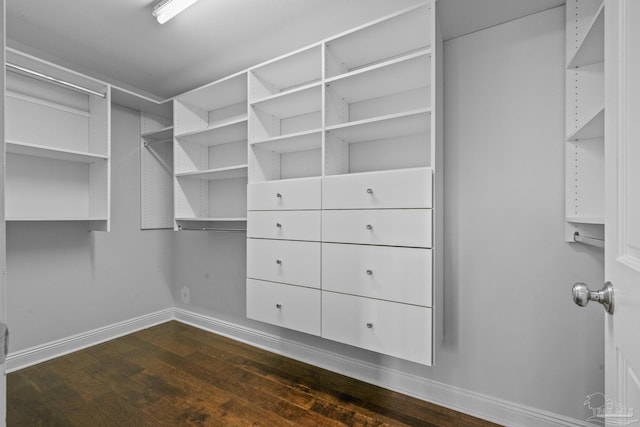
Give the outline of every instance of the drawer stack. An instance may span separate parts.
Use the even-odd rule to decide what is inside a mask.
[[[432,207],[432,172],[430,167],[327,177],[323,180],[322,245],[322,337],[421,363],[431,360],[432,340],[432,255],[431,251]]]
[[[248,188],[247,259],[247,317],[257,320],[320,336],[321,242],[321,210],[321,178],[306,178],[308,179],[283,180],[250,184]]]

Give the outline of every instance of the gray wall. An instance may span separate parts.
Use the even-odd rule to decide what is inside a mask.
[[[179,307],[378,364],[465,389],[579,419],[587,418],[583,402],[587,394],[603,390],[603,313],[596,306],[581,310],[571,303],[570,285],[577,280],[598,285],[604,280],[602,251],[564,242],[564,8],[561,7],[445,42],[445,61],[445,340],[434,368],[427,368],[245,319],[244,287],[245,253],[243,235],[181,234],[176,238],[176,300]],[[185,305],[178,294],[184,285],[190,289],[191,302]]]
[[[10,352],[15,352],[174,306],[171,291],[174,282],[172,231],[140,231],[139,151],[140,119],[138,112],[115,106],[112,113],[112,220],[110,233],[88,232],[86,223],[7,223],[7,275],[8,323],[11,329]]]
[[[81,224],[9,224],[8,229],[8,315],[12,331],[11,352],[17,351],[173,306],[172,293],[178,307],[433,380],[578,419],[586,419],[583,402],[587,394],[603,390],[603,313],[598,307],[576,308],[570,300],[569,285],[578,280],[597,286],[603,281],[603,252],[563,241],[564,135],[564,8],[559,8],[445,42],[445,239],[445,339],[435,367],[428,368],[245,319],[245,235],[139,230],[139,199],[138,114],[116,107],[113,118],[112,233],[88,233]]]

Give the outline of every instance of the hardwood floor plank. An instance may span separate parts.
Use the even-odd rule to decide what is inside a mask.
[[[255,426],[464,426],[483,427],[496,425],[485,421],[268,352],[174,321],[131,334],[96,346],[9,374],[8,383],[7,419],[9,426]]]

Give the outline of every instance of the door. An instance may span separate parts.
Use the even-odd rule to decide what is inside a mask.
[[[2,149],[0,149],[0,323],[6,323],[6,285],[5,281],[6,275],[6,252],[4,196],[4,180],[5,172],[4,168],[5,162],[5,151],[4,147],[5,135],[4,119],[5,113],[5,53],[5,0],[0,0],[0,47],[0,59],[2,65],[0,75],[0,136],[2,139]],[[1,362],[0,367],[0,426],[6,426],[6,387],[5,364]],[[0,353],[5,350],[0,347]],[[4,360],[3,356],[0,360]]]
[[[605,8],[606,24],[605,47],[606,111],[605,134],[605,278],[614,285],[614,315],[605,315],[605,362],[606,404],[603,410],[608,426],[623,425],[640,425],[640,24],[640,0],[606,0]]]

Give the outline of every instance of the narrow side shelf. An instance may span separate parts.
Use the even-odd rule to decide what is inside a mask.
[[[578,46],[575,52],[569,61],[567,67],[568,69],[605,61],[604,60],[604,1],[596,12],[593,19],[585,33],[583,39],[578,42]]]
[[[586,139],[599,138],[604,137],[604,125],[605,111],[603,105],[593,116],[593,117],[586,121],[584,125],[574,131],[567,137],[567,141],[576,141]]]
[[[59,160],[83,163],[92,163],[98,160],[107,160],[109,156],[79,151],[53,148],[48,146],[11,141],[6,141],[6,149],[7,153],[43,158],[47,158]]]
[[[168,126],[161,129],[153,131],[142,133],[141,136],[147,143],[158,143],[171,142],[173,137],[173,126]]]

